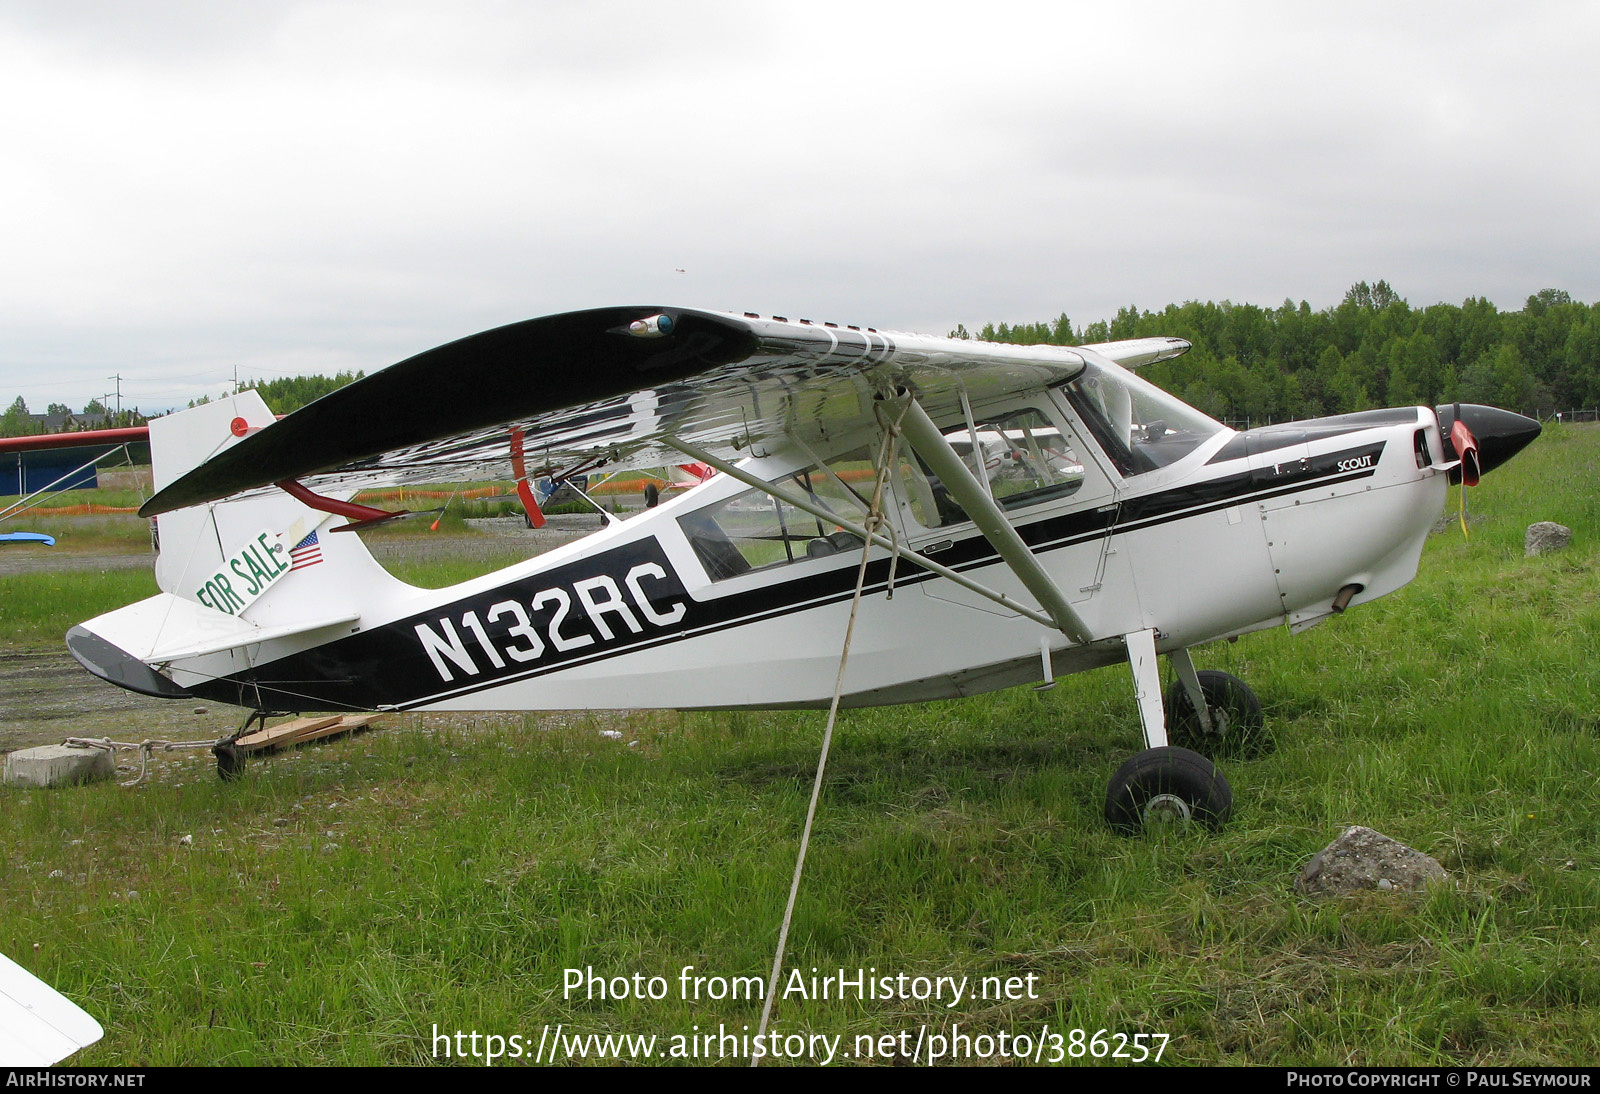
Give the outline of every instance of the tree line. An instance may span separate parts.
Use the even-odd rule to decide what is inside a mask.
[[[960,325],[951,336],[1018,344],[1076,345],[1150,336],[1174,336],[1188,339],[1195,347],[1182,357],[1143,368],[1140,374],[1214,417],[1256,423],[1290,420],[1396,405],[1435,405],[1456,401],[1488,404],[1546,417],[1556,411],[1600,405],[1600,303],[1587,306],[1560,289],[1545,289],[1529,297],[1521,311],[1502,312],[1485,298],[1413,308],[1382,280],[1354,284],[1338,305],[1318,311],[1286,299],[1277,309],[1226,301],[1171,304],[1159,311],[1122,308],[1113,319],[1075,328],[1064,312],[1053,322],[986,324],[975,336]]]
[[[24,397],[18,395],[0,417],[0,437],[32,436],[56,432],[74,432],[93,429],[126,428],[145,424],[149,419],[136,408],[113,411],[97,400],[91,400],[81,412],[59,403],[51,403],[44,414],[31,413]]]
[[[1300,419],[1386,406],[1478,402],[1546,417],[1556,411],[1600,406],[1600,304],[1582,304],[1560,289],[1545,289],[1528,297],[1521,311],[1502,311],[1483,297],[1413,308],[1383,280],[1353,285],[1338,305],[1315,312],[1303,301],[1270,308],[1227,301],[1173,303],[1158,311],[1122,307],[1113,318],[1075,327],[1065,312],[1052,322],[987,324],[974,335],[961,325],[950,336],[1018,344],[1076,345],[1150,336],[1175,336],[1189,340],[1194,348],[1182,357],[1143,368],[1140,374],[1217,419],[1257,423]],[[359,371],[248,382],[277,414],[287,414],[365,375]],[[76,419],[75,429],[143,424],[148,419],[137,410],[115,414],[94,399]],[[0,419],[0,437],[46,433],[20,395]],[[51,404],[49,413],[71,413],[67,407]],[[202,395],[190,407],[212,400]]]
[[[146,424],[150,418],[136,408],[117,411],[109,409],[98,399],[93,399],[79,412],[63,404],[50,403],[44,415],[30,413],[24,396],[18,396],[0,418],[0,437],[32,436],[55,432],[76,432],[88,430],[131,427]],[[286,377],[264,381],[245,381],[240,390],[256,389],[275,413],[286,414],[362,377],[364,372],[339,372],[333,376],[318,375]],[[190,408],[212,402],[212,396],[204,395],[187,403]],[[55,425],[46,419],[67,419],[63,425]]]
[[[342,371],[331,376],[316,375],[286,377],[265,381],[245,381],[240,390],[256,390],[275,414],[285,415],[363,377],[364,371]],[[211,401],[211,396],[202,396],[188,403],[191,408]],[[226,398],[228,393],[224,393],[218,398]]]

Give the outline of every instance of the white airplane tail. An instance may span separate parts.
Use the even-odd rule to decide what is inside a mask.
[[[159,553],[156,565],[157,582],[162,591],[263,628],[291,624],[335,606],[356,607],[351,595],[394,581],[372,557],[356,534],[331,534],[327,525],[342,526],[343,520],[310,507],[281,490],[271,489],[215,503],[179,510],[156,518]],[[158,490],[251,433],[272,423],[275,418],[257,393],[250,391],[149,422],[154,486]]]
[[[385,572],[356,534],[331,532],[345,520],[308,506],[280,489],[272,488],[155,517],[157,596],[89,621],[68,635],[68,648],[94,673],[135,690],[175,696],[199,678],[238,672],[264,653],[278,653],[304,635],[307,645],[351,629],[374,598],[409,589]],[[154,487],[158,490],[275,419],[257,392],[248,391],[149,422]],[[130,658],[147,666],[167,665],[169,682],[128,662]]]

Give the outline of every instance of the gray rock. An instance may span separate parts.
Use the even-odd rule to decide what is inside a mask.
[[[1525,557],[1534,557],[1562,549],[1569,545],[1572,534],[1571,529],[1555,522],[1542,521],[1529,525],[1525,535]]]
[[[11,752],[6,756],[3,777],[4,784],[13,786],[45,788],[91,782],[114,777],[116,767],[110,750],[95,748],[80,748],[61,745],[45,745]]]
[[[1428,881],[1446,879],[1448,874],[1437,860],[1369,828],[1356,826],[1350,828],[1310,860],[1297,880],[1296,888],[1307,894],[1344,893],[1359,890],[1421,890]]]

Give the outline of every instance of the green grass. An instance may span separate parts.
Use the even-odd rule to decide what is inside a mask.
[[[1238,807],[1225,830],[1119,839],[1099,817],[1108,776],[1141,740],[1123,669],[1076,676],[1048,694],[1019,689],[966,701],[848,713],[842,717],[789,947],[788,969],[876,968],[880,974],[1039,976],[1037,998],[938,1003],[779,1001],[775,1028],[846,1036],[959,1026],[968,1034],[1074,1029],[1171,1034],[1165,1064],[1591,1064],[1600,1043],[1600,715],[1593,696],[1600,630],[1595,544],[1600,541],[1600,429],[1556,428],[1472,494],[1473,533],[1433,536],[1414,585],[1296,638],[1278,630],[1198,652],[1200,665],[1239,673],[1264,697],[1273,750],[1226,766]],[[757,1004],[679,1000],[677,970],[766,978],[823,725],[820,713],[713,714],[397,717],[395,728],[253,764],[239,784],[218,785],[204,760],[162,761],[182,775],[129,790],[112,786],[0,795],[0,947],[70,995],[106,1024],[106,1040],[71,1060],[79,1064],[425,1063],[434,1027],[537,1037],[545,1022],[579,1032],[668,1034],[757,1024]],[[1312,900],[1292,890],[1297,870],[1346,824],[1363,823],[1439,857],[1452,881],[1429,892]],[[608,975],[664,975],[673,989],[664,1001],[563,999],[562,970],[588,966]],[[1523,559],[1522,528],[1540,518],[1571,525],[1575,544],[1560,556]]]
[[[71,627],[97,615],[154,595],[158,592],[152,569],[112,569],[103,571],[60,572],[35,575],[0,575],[0,645],[60,640]]]
[[[151,535],[149,522],[134,515],[115,515],[55,516],[48,510],[34,510],[7,518],[0,526],[0,532],[27,531],[48,534],[56,539],[56,544],[50,547],[9,544],[0,546],[8,555],[30,553],[92,553],[110,551],[121,553],[145,553],[151,551]]]
[[[141,491],[134,488],[99,487],[92,489],[61,491],[38,496],[32,504],[32,508],[42,511],[65,506],[84,505],[97,505],[113,507],[136,508],[148,500],[148,491]],[[0,496],[0,508],[4,508],[19,501],[18,495]]]

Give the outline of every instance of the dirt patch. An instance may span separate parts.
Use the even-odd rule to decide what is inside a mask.
[[[98,482],[100,487],[106,489],[124,489],[141,491],[146,497],[153,492],[151,468],[146,466],[142,467],[107,470],[103,469],[98,471]]]
[[[51,548],[43,548],[26,554],[10,550],[0,551],[0,576],[61,572],[83,572],[154,568],[154,556],[148,552],[137,554],[71,554],[62,552],[50,553]]]
[[[58,743],[67,736],[105,737],[137,743],[146,739],[188,740],[220,737],[231,732],[243,719],[244,711],[206,702],[163,700],[144,696],[103,682],[83,669],[61,645],[0,649],[0,753],[41,744]]]

